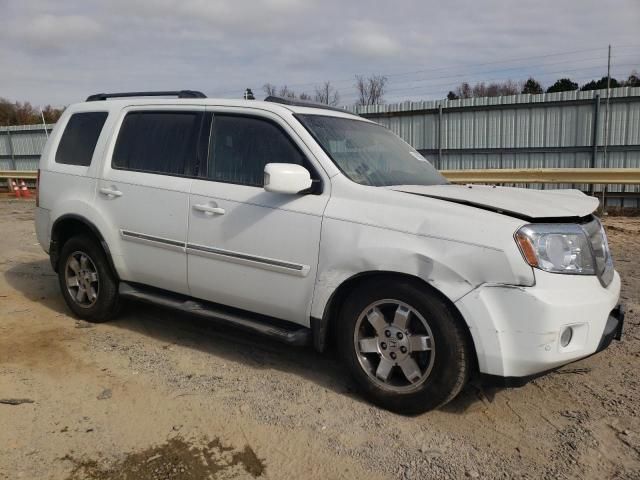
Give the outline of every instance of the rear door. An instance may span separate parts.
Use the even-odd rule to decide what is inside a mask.
[[[114,259],[122,279],[187,294],[186,240],[189,208],[189,193],[193,176],[197,168],[198,142],[205,107],[173,106],[131,107],[123,111],[119,132],[111,147],[111,156],[108,152],[102,176],[98,183],[97,202],[111,225],[118,229],[116,250],[121,258]]]
[[[316,276],[322,216],[329,197],[329,183],[310,152],[288,124],[275,114],[258,110],[219,107],[214,110],[207,161],[203,168],[203,179],[194,180],[191,191],[189,212],[188,261],[189,288],[192,295],[222,304],[264,314],[305,325],[309,325],[309,311]],[[309,169],[316,185],[315,193],[290,195],[267,192],[263,188],[264,166],[268,163],[297,163]]]

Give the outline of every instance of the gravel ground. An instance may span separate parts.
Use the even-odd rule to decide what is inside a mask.
[[[357,396],[335,357],[288,347],[170,311],[130,303],[119,320],[97,326],[74,319],[66,309],[47,258],[37,244],[33,228],[33,202],[0,199],[0,461],[0,479],[75,479],[332,478],[402,479],[451,478],[597,478],[640,479],[640,218],[611,217],[606,221],[616,263],[623,280],[622,297],[628,309],[625,337],[601,354],[573,364],[518,389],[490,389],[470,384],[456,400],[438,411],[408,418],[372,407]]]

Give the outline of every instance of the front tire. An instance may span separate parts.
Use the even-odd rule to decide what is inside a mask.
[[[469,343],[464,328],[445,302],[434,293],[410,280],[375,279],[360,286],[347,299],[340,314],[338,344],[341,355],[361,392],[374,403],[392,411],[407,414],[417,414],[436,408],[450,401],[461,391],[469,376],[470,370]]]
[[[71,238],[64,244],[61,250],[58,266],[58,274],[59,284],[64,298],[68,306],[77,317],[92,322],[104,322],[114,317],[120,309],[120,300],[118,292],[118,282],[109,265],[103,250],[99,244],[91,237],[87,235],[79,235]]]

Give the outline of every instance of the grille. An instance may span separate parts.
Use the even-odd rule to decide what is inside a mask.
[[[595,261],[596,271],[598,277],[602,285],[606,287],[610,284],[614,276],[614,272],[613,261],[611,256],[607,238],[605,231],[600,221],[596,218],[582,226],[589,240]]]

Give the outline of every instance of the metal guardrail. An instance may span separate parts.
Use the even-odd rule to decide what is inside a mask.
[[[640,168],[543,168],[539,169],[480,169],[458,170],[441,170],[442,174],[453,183],[508,183],[587,184],[640,184]]]
[[[640,184],[640,168],[544,168],[540,169],[480,169],[458,170],[441,170],[442,174],[453,183],[541,183],[556,184],[560,183],[581,184]],[[0,172],[0,179],[14,178],[15,179],[36,180],[37,171],[29,171],[5,170]]]
[[[37,171],[29,171],[9,170],[0,171],[0,179],[16,179],[31,180],[35,180],[37,176]]]

